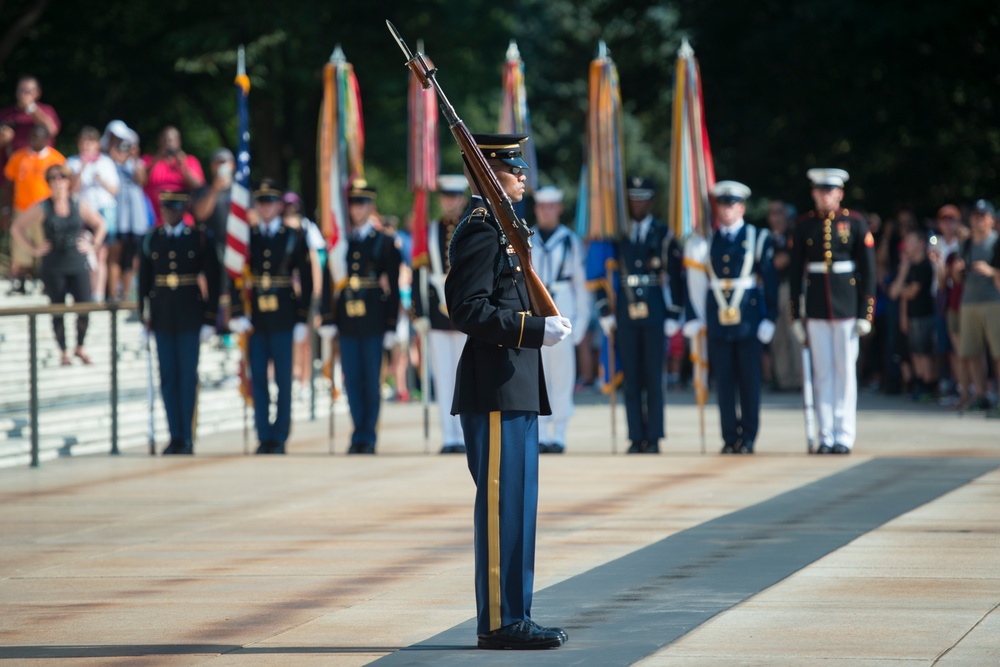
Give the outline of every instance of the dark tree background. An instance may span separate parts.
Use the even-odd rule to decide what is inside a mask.
[[[948,3],[876,2],[684,0],[670,3],[635,0],[521,0],[500,5],[477,0],[270,2],[213,3],[178,0],[168,4],[137,0],[95,6],[80,0],[44,1],[0,0],[0,104],[11,104],[17,76],[34,73],[64,122],[59,149],[75,154],[75,134],[83,125],[103,126],[119,117],[140,131],[145,149],[152,149],[158,130],[169,123],[181,128],[186,149],[204,160],[216,146],[235,144],[233,77],[236,45],[246,43],[251,81],[252,166],[255,177],[274,175],[314,202],[316,132],[323,66],[338,43],[355,67],[362,93],[366,131],[366,172],[381,190],[380,208],[403,216],[410,205],[405,186],[407,70],[383,23],[390,18],[413,47],[421,39],[455,108],[474,132],[496,128],[500,95],[500,71],[509,39],[517,39],[523,57],[542,180],[575,192],[582,155],[588,65],[603,38],[618,65],[626,111],[626,159],[629,170],[651,175],[665,186],[668,175],[673,67],[681,36],[688,36],[701,62],[706,111],[718,177],[745,181],[759,197],[783,197],[803,207],[809,205],[805,170],[812,166],[838,166],[850,171],[849,204],[888,214],[905,202],[927,215],[947,200],[962,203],[983,196],[997,199],[1000,121],[994,100],[1000,83],[1000,10],[995,3],[955,0]],[[442,128],[442,171],[460,169],[459,155],[446,130]]]

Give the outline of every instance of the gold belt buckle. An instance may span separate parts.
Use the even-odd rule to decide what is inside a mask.
[[[361,283],[360,277],[356,275],[351,275],[348,281],[348,287],[352,290],[356,291],[360,289]]]
[[[278,310],[278,299],[277,295],[260,295],[257,300],[258,308],[257,307],[258,312],[274,312]]]
[[[272,285],[271,275],[265,272],[260,278],[260,288],[265,291],[270,290]]]
[[[180,282],[179,277],[176,273],[171,273],[166,276],[166,286],[172,290],[174,290],[179,286]]]
[[[720,324],[725,325],[738,325],[741,321],[741,312],[737,307],[729,306],[731,307],[719,308],[718,316]]]
[[[364,317],[366,314],[366,308],[365,301],[356,299],[357,300],[348,300],[345,305],[346,313],[348,317]]]
[[[649,314],[648,304],[642,300],[638,302],[630,303],[628,305],[628,314],[630,319],[635,320],[644,319],[648,318]]]

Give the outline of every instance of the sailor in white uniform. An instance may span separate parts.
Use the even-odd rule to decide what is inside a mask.
[[[533,228],[532,245],[532,265],[551,295],[561,314],[573,323],[573,335],[556,345],[542,348],[542,361],[547,392],[552,412],[551,416],[539,416],[539,453],[564,453],[568,422],[574,411],[573,395],[576,376],[576,362],[575,349],[588,328],[592,297],[586,286],[583,249],[581,241],[567,226],[560,224],[563,194],[558,188],[548,186],[539,189],[534,195],[536,224]]]

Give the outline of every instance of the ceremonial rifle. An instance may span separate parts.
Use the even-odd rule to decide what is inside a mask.
[[[419,51],[413,54],[391,22],[386,21],[388,28],[407,59],[407,65],[414,73],[424,89],[434,87],[440,107],[455,139],[459,145],[465,163],[477,189],[489,205],[503,232],[522,266],[532,314],[539,317],[560,316],[559,311],[544,284],[532,268],[530,235],[534,234],[514,210],[511,200],[501,186],[486,159],[477,146],[471,134],[448,100],[436,79],[436,68],[430,68]]]

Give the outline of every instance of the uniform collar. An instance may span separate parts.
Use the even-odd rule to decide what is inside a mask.
[[[263,234],[268,237],[274,237],[282,227],[282,221],[280,215],[270,221],[260,225],[260,229]]]
[[[652,214],[648,214],[641,221],[631,220],[630,237],[633,238],[636,242],[643,243],[651,226],[653,218]],[[636,228],[638,230],[638,234],[636,237]]]
[[[745,221],[742,218],[732,225],[727,227],[720,226],[719,231],[721,234],[727,238],[734,238],[745,225]]]
[[[360,228],[352,229],[350,233],[350,238],[360,240],[368,237],[371,233],[373,229],[372,221],[368,220]]]
[[[541,244],[541,245],[546,246],[553,245],[560,242],[563,237],[569,232],[565,225],[559,224],[551,233],[547,239],[543,239],[540,230],[540,228],[536,225],[533,230],[539,234],[539,239],[542,239]]]
[[[183,220],[174,225],[163,224],[164,231],[167,236],[178,237],[182,235],[186,226]]]

